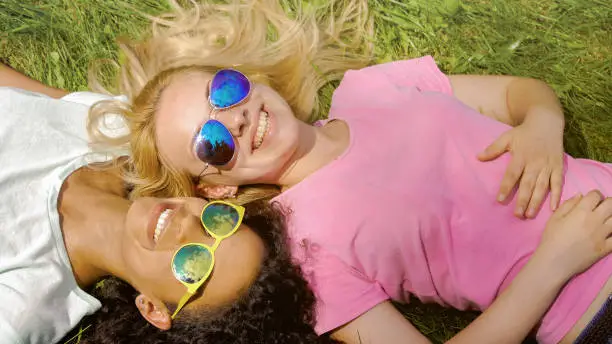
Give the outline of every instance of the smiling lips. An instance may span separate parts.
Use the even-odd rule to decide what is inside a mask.
[[[159,216],[154,233],[153,238],[153,239],[156,244],[160,236],[166,228],[168,225],[170,221],[168,221],[169,217],[173,212],[173,210],[171,209],[165,209]]]

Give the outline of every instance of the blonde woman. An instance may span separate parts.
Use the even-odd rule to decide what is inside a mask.
[[[606,195],[612,194],[612,168],[600,162],[574,159],[563,154],[563,114],[557,98],[548,86],[536,80],[505,76],[445,76],[430,57],[384,64],[347,72],[333,95],[328,120],[306,124],[316,109],[317,92],[322,84],[361,64],[368,50],[364,38],[370,27],[365,1],[331,2],[325,18],[295,8],[292,20],[275,1],[253,1],[222,5],[204,3],[189,11],[178,10],[174,17],[159,19],[152,39],[140,44],[126,44],[120,91],[128,95],[132,105],[102,103],[92,111],[90,122],[93,134],[106,112],[122,113],[132,133],[107,144],[131,148],[133,169],[127,171],[129,180],[135,183],[134,195],[192,195],[197,191],[209,197],[229,196],[239,187],[255,184],[272,184],[283,191],[272,200],[289,210],[288,226],[292,252],[318,298],[316,331],[350,343],[418,343],[426,340],[392,307],[390,300],[408,302],[411,296],[461,309],[487,310],[477,321],[451,340],[457,343],[518,342],[533,330],[540,343],[569,343],[596,335],[610,336],[605,317],[612,313],[612,256],[608,256],[563,286],[561,291],[536,295],[518,292],[521,285],[538,286],[538,278],[572,262],[571,256],[537,267],[526,262],[537,255],[537,243],[559,202],[597,187]]]

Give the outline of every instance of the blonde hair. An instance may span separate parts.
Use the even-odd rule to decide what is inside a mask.
[[[274,89],[288,102],[297,118],[308,122],[318,117],[321,104],[318,92],[328,83],[340,79],[346,70],[361,68],[370,63],[372,23],[368,14],[367,0],[330,0],[324,5],[317,8],[297,0],[285,2],[285,9],[276,0],[235,1],[225,4],[199,3],[193,1],[190,9],[183,8],[175,1],[171,1],[174,12],[158,17],[151,17],[152,29],[149,37],[141,42],[119,42],[121,54],[116,91],[128,97],[128,103],[104,101],[93,106],[89,113],[88,130],[95,146],[100,150],[113,151],[126,148],[131,155],[124,167],[126,180],[134,185],[132,196],[178,197],[194,195],[194,179],[185,172],[176,170],[158,154],[155,137],[154,116],[162,91],[178,76],[200,71],[213,72],[220,68],[236,67],[254,82],[266,84]],[[114,113],[124,119],[130,132],[121,136],[105,135],[104,130],[105,117]],[[278,188],[268,187],[243,192],[237,203],[243,203],[277,193]],[[109,93],[94,76],[90,83],[93,90]]]

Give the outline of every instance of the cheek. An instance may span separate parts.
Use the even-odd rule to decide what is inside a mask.
[[[124,258],[128,267],[129,278],[131,283],[142,293],[149,293],[165,300],[174,296],[180,288],[174,278],[172,272],[170,264],[173,252],[155,252],[140,250],[137,247],[130,250],[124,250]]]
[[[239,272],[244,274],[246,279],[254,278],[258,274],[265,251],[264,245],[261,239],[251,230],[244,228],[226,240],[224,247],[217,250],[217,258],[219,267],[226,271]]]
[[[137,235],[139,231],[138,229],[143,227],[140,222],[147,218],[145,210],[142,202],[134,202],[130,207],[127,213],[125,220],[125,230],[123,233],[125,237],[122,241],[123,244],[130,242],[137,238]]]
[[[275,184],[278,176],[282,171],[293,154],[296,146],[289,142],[290,138],[265,150],[267,152],[261,152],[255,156],[247,156],[239,160],[232,170],[228,171],[223,171],[221,175],[213,175],[207,176],[203,181],[215,185],[219,184],[224,185],[243,185],[264,183],[265,184]]]

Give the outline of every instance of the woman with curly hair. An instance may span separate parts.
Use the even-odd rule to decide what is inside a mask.
[[[245,222],[262,240],[267,249],[257,276],[250,286],[246,287],[236,301],[218,308],[193,308],[184,319],[177,318],[172,324],[171,330],[161,331],[155,326],[151,326],[134,305],[134,300],[138,300],[140,293],[127,283],[115,278],[105,280],[102,287],[94,290],[93,295],[101,301],[102,308],[83,323],[91,325],[90,330],[84,332],[80,343],[92,344],[151,343],[192,343],[230,344],[264,343],[277,344],[335,343],[328,336],[320,337],[312,331],[315,298],[302,276],[299,268],[292,264],[285,242],[283,221],[280,210],[275,209],[264,202],[256,202],[247,206]]]
[[[273,201],[292,211],[287,221],[293,257],[300,263],[317,298],[317,331],[351,343],[386,343],[421,342],[425,339],[394,309],[389,300],[408,302],[411,296],[457,308],[488,310],[477,322],[502,336],[506,342],[516,342],[532,331],[542,344],[572,343],[581,333],[585,336],[607,326],[600,314],[612,314],[612,255],[605,258],[569,282],[547,310],[541,302],[524,302],[528,294],[513,294],[524,309],[504,308],[503,290],[508,290],[535,251],[546,224],[561,201],[595,188],[612,195],[612,167],[596,161],[575,159],[563,153],[564,115],[556,95],[543,81],[509,76],[448,76],[441,72],[431,56],[367,67],[369,22],[366,1],[329,1],[325,17],[300,7],[284,9],[274,0],[256,0],[217,4],[205,1],[188,10],[177,9],[175,14],[157,19],[153,35],[146,42],[125,43],[119,91],[129,97],[126,103],[100,102],[90,114],[90,129],[94,135],[107,112],[122,114],[131,132],[110,141],[98,134],[99,142],[128,149],[132,154],[126,176],[135,186],[133,195],[171,196],[201,194],[212,198],[227,197],[246,185],[269,184],[278,192]],[[318,108],[317,92],[325,82],[338,79],[349,68],[333,95],[327,120],[308,124]],[[497,342],[479,332],[470,326],[456,338],[470,338],[472,343]],[[539,268],[544,275],[559,264],[571,264],[572,256]],[[238,202],[254,198],[253,189],[245,195],[238,192]],[[505,318],[490,315],[505,310]]]

